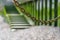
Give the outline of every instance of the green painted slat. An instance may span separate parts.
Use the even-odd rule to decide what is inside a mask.
[[[41,6],[42,4],[41,8],[42,6],[41,11],[41,20],[43,20],[43,0],[42,1],[42,2]],[[42,22],[41,25],[43,24]]]
[[[35,15],[36,10],[35,12],[36,8],[36,1],[34,1],[33,5],[34,3],[34,17],[37,17],[35,16],[36,14]],[[36,26],[36,21],[34,21],[34,22]]]
[[[55,0],[54,3],[54,17],[55,19],[58,15],[58,0]],[[57,20],[54,24],[54,26],[57,26],[58,25],[58,21]]]
[[[45,21],[47,21],[47,0],[45,0]],[[45,25],[47,25],[46,22]]]
[[[40,0],[38,2],[38,20],[40,20]],[[38,23],[36,24],[40,25],[40,23],[41,22],[37,21]]]
[[[37,7],[37,1],[35,1],[35,5],[34,16],[37,20],[38,19],[38,15],[37,12],[38,14]],[[37,25],[37,22],[35,20],[35,25]]]
[[[52,0],[48,0],[50,1],[49,6],[49,20],[53,19],[52,18]],[[49,23],[50,27],[52,24],[53,23]]]

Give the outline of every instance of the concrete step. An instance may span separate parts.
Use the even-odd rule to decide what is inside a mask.
[[[16,26],[14,25],[10,28],[15,29],[23,29],[28,28],[33,26],[29,25],[31,26]]]
[[[9,14],[10,24],[11,22],[11,28],[29,28],[31,26],[23,15],[15,14]]]
[[[29,26],[29,24],[12,24],[10,25],[19,26]]]
[[[9,16],[10,20],[10,22],[14,24],[15,23],[25,24],[29,24],[25,18],[24,16],[20,16],[16,15],[18,16]]]

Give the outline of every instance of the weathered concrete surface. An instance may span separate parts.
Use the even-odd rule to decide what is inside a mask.
[[[8,24],[4,22],[3,18],[0,16],[0,20],[1,18],[0,23],[0,40],[60,40],[60,28],[56,27],[55,29],[55,27],[43,26],[36,27],[32,27],[28,29],[20,30],[14,30],[16,31],[11,30]]]

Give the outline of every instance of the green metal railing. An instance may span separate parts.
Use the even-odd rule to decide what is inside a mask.
[[[14,4],[7,7],[7,6],[5,6],[5,9],[4,8],[5,16],[6,14],[9,15],[7,17],[9,22],[10,22],[11,25],[11,18],[13,21],[12,23],[15,23],[16,21],[13,20],[16,19],[16,17],[17,17],[17,21],[18,23],[21,22],[22,20],[26,22],[24,19],[21,20],[22,17],[21,17],[21,15],[20,15],[20,11],[23,11],[21,12],[24,16],[29,16],[33,21],[35,23],[34,25],[49,25],[52,26],[52,25],[55,26],[55,27],[58,26],[58,20],[57,20],[58,18],[55,17],[58,17],[58,0],[54,0],[54,4],[53,4],[52,0],[50,0],[48,1],[48,0],[35,0],[35,1],[26,2],[19,5],[18,3],[17,6]],[[15,13],[19,15],[18,17],[16,16],[15,17],[10,15],[10,14],[14,14],[15,15]],[[53,21],[53,23],[49,21],[52,20]],[[48,7],[48,2],[49,2],[49,7]],[[52,20],[52,19],[55,19],[55,20]],[[18,22],[18,20],[20,21]],[[14,24],[16,26],[16,24]],[[17,24],[20,25],[20,24]],[[53,6],[54,5],[54,7]],[[12,6],[10,7],[10,6]],[[19,6],[17,7],[17,6]],[[11,8],[11,7],[13,7]],[[22,9],[20,10],[20,9]],[[24,13],[26,13],[24,14]],[[28,14],[26,15],[26,14]],[[53,8],[52,8],[53,7]],[[13,10],[12,9],[13,9]],[[54,10],[53,9],[54,9]],[[53,10],[53,11],[52,11]],[[21,18],[20,17],[21,17]],[[27,23],[28,24],[28,23]]]
[[[31,16],[35,17],[36,19],[38,19],[38,20],[45,20],[46,21],[53,19],[55,18],[58,17],[58,0],[54,0],[54,5],[52,0],[49,0],[49,1],[48,0],[45,0],[45,1],[44,0],[36,0],[36,1],[32,1],[22,4],[20,6],[22,6],[25,10],[31,14]],[[50,25],[51,26],[51,25],[58,26],[58,20],[55,21],[54,23],[52,23],[51,22],[48,24],[47,23],[44,24],[37,21],[34,21],[35,22],[35,25]],[[48,7],[48,2],[49,2],[49,7]],[[55,10],[52,12],[53,9]],[[55,6],[53,7],[53,5]],[[44,6],[44,5],[46,5]],[[52,7],[53,7],[53,8]],[[37,9],[38,8],[38,9]],[[53,14],[53,15],[52,14]]]

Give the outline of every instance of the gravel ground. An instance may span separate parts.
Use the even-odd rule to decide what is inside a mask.
[[[11,30],[8,24],[4,22],[4,20],[0,15],[0,40],[60,40],[60,28],[56,27],[52,27],[44,26],[34,27],[28,28],[30,29],[18,30],[14,30],[13,32],[12,28]]]

